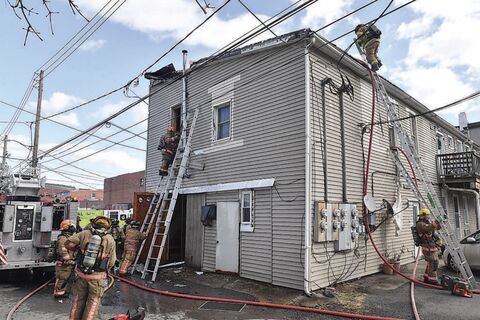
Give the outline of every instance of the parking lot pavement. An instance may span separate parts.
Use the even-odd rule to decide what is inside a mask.
[[[215,274],[206,274],[198,275],[192,270],[184,268],[162,270],[155,283],[149,283],[136,277],[132,279],[148,286],[172,292],[247,300],[261,301],[297,305],[363,314],[412,319],[411,307],[409,297],[410,286],[408,281],[398,276],[378,274],[335,286],[335,297],[328,298],[319,293],[310,298],[306,296],[300,291],[277,287],[229,275]],[[108,319],[114,315],[141,306],[146,309],[147,319],[199,319],[242,319],[340,319],[336,317],[295,311],[248,306],[217,305],[200,301],[162,296],[143,291],[121,282],[117,281],[102,300],[101,319]],[[449,292],[424,288],[417,285],[415,289],[416,300],[421,319],[433,319],[437,320],[448,319],[480,319],[480,297],[476,296],[471,299],[452,296]],[[71,306],[71,300],[67,298],[59,301],[52,298],[53,283],[22,305],[15,315],[14,320],[44,320],[66,319]],[[24,276],[19,279],[5,278],[0,275],[0,318],[4,318],[9,310],[19,299],[46,280],[46,278],[36,278],[32,280]],[[424,269],[423,262],[419,265],[419,271]],[[480,282],[480,274],[476,272],[477,278]],[[237,310],[217,310],[236,308]],[[408,266],[404,271],[411,272]],[[440,272],[448,272],[444,269]]]

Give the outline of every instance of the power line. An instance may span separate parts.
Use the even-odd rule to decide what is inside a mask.
[[[136,101],[128,105],[116,113],[96,124],[84,131],[56,146],[46,151],[46,155],[47,154],[59,148],[64,145],[69,143],[86,133],[108,122],[114,118],[130,109],[139,103],[145,100],[161,90],[164,90],[168,87],[172,85],[194,71],[198,70],[199,68],[203,67],[209,62],[219,59],[223,55],[212,55],[207,59],[200,64],[181,75],[176,78],[163,87],[160,88],[155,91],[150,93]],[[297,13],[318,0],[310,0],[298,7],[285,14],[275,21],[270,24],[270,27],[277,24],[281,22],[292,15]],[[241,44],[258,35],[260,31],[265,28],[261,28],[260,30],[249,36],[245,39],[238,39],[237,43],[231,46],[224,51],[225,52],[231,48]]]
[[[442,106],[420,113],[404,117],[391,120],[381,121],[376,122],[364,125],[367,126],[386,124],[389,124],[395,122],[406,120],[418,117],[425,117],[425,115],[444,110],[457,105],[468,101],[476,98],[480,96],[480,90],[472,93],[464,97],[454,101]]]
[[[97,189],[97,188],[85,183],[79,181],[61,173],[57,172],[54,171],[46,167],[44,167],[50,171],[53,171],[53,173],[57,174],[73,182],[86,186],[91,189]],[[48,182],[48,177],[47,180]]]
[[[71,150],[66,154],[62,155],[62,157],[65,157],[69,155],[85,149],[97,143],[102,141],[103,140],[99,140],[95,142],[93,142],[80,148],[75,150]],[[129,129],[146,121],[148,120],[146,119],[142,119],[144,120],[139,121],[128,127],[125,129]],[[124,131],[120,130],[107,136],[106,138],[109,138],[122,132]],[[42,163],[46,163],[56,160],[54,159],[50,159],[52,160],[47,160],[42,162]],[[54,157],[50,154],[46,154],[47,156],[51,156]],[[138,134],[142,134],[146,132],[142,132]],[[134,136],[133,136],[129,138],[134,138]],[[72,149],[73,147],[69,148]]]
[[[89,131],[85,131],[55,120],[51,119],[46,119],[49,121],[78,132],[80,132],[83,134],[88,134],[91,136],[101,139],[104,139],[94,134],[89,134]],[[144,151],[146,150],[140,148],[128,145],[121,144],[121,146],[132,149],[140,151]],[[0,99],[0,103],[5,104],[3,105],[9,106],[13,108],[20,109],[20,108],[12,104],[6,102]],[[30,114],[35,115],[35,113],[28,110],[24,110],[22,111]],[[114,141],[109,140],[105,140],[109,142],[114,143]],[[45,119],[42,115],[40,118],[41,120]]]

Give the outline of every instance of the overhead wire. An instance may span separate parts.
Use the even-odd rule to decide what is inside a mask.
[[[56,120],[51,119],[47,119],[49,121],[78,132],[82,132],[82,135],[87,134],[88,134],[94,137],[104,140],[105,139],[101,137],[93,134],[88,133],[92,130],[87,131],[76,128],[72,126]],[[137,150],[140,151],[145,151],[145,150],[134,146],[126,145],[122,144],[121,146],[124,147]],[[0,100],[0,103],[9,106],[13,108],[19,109],[21,108],[10,103]],[[24,110],[22,111],[30,114],[35,115],[35,112],[33,112],[28,110]],[[43,116],[39,116],[41,120],[45,119]],[[112,142],[113,144],[114,141],[107,140],[105,141]]]
[[[219,55],[212,55],[206,60],[202,61],[201,65],[198,66],[177,77],[166,85],[148,94],[136,101],[128,105],[114,114],[105,119],[86,130],[82,132],[62,143],[46,151],[46,153],[50,153],[63,145],[69,143],[89,131],[111,120],[121,114],[127,111],[139,103],[145,100],[150,97],[154,94],[162,90],[164,90],[178,81],[182,79],[192,72],[197,70],[201,67],[206,65],[206,63],[219,58]],[[298,7],[282,16],[278,19],[285,19],[285,17],[290,15],[293,12],[298,12]],[[309,0],[308,2],[303,4],[299,7],[306,8],[307,5],[310,5],[319,0]],[[240,39],[238,43],[242,43],[248,40]],[[259,35],[256,33],[253,35],[249,35],[248,37]],[[278,20],[271,23],[278,23]],[[228,47],[231,48],[232,46]]]
[[[192,71],[192,69],[184,75],[176,78],[170,82],[166,85],[158,89],[151,92],[145,96],[133,103],[127,106],[113,115],[99,123],[93,126],[88,130],[90,130],[96,126],[101,125],[105,123],[139,103],[143,101],[162,90],[164,90],[171,85],[188,74],[196,70],[195,67]],[[380,18],[381,18],[399,10],[400,9],[416,1],[417,0],[412,0],[404,4],[383,14]],[[242,85],[246,85],[274,71],[274,70],[270,69],[245,83]],[[321,45],[320,48],[329,44],[345,36],[352,31],[349,31],[332,40],[326,42]],[[78,137],[74,137],[50,149],[45,153],[48,153],[77,138]],[[249,65],[245,69],[249,68],[271,56],[276,53],[273,53],[256,62]],[[297,56],[285,62],[284,66],[297,60]],[[144,133],[158,126],[151,126],[140,134]],[[118,144],[118,141],[111,146],[101,149],[101,151],[105,150]],[[126,141],[132,138],[132,137],[124,139],[120,142]],[[323,27],[315,31],[317,32],[324,28]],[[80,160],[85,158],[89,156],[84,156]],[[80,161],[78,159],[73,162]],[[223,94],[227,94],[227,92]]]

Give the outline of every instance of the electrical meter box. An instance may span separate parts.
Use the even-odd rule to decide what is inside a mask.
[[[332,222],[332,226],[331,228],[332,232],[332,236],[330,240],[334,241],[338,241],[339,240],[340,230],[340,211],[339,204],[331,204]]]
[[[314,235],[314,240],[317,242],[323,242],[327,241],[327,233],[328,229],[327,226],[329,223],[328,214],[328,210],[325,203],[317,202],[315,204],[315,213],[314,218],[315,222]]]

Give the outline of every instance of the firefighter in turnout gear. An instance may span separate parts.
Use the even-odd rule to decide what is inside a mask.
[[[92,229],[85,230],[70,237],[67,241],[65,246],[71,250],[77,250],[75,272],[77,277],[75,282],[73,303],[70,315],[70,319],[75,320],[92,320],[96,319],[104,292],[108,286],[107,273],[114,265],[116,260],[115,243],[114,239],[108,232],[111,226],[111,220],[104,216],[99,216],[92,220]]]
[[[127,274],[129,266],[133,263],[136,257],[139,248],[141,244],[145,239],[146,235],[140,231],[140,223],[136,221],[132,221],[130,229],[127,232],[125,237],[124,252],[123,259],[119,269],[119,275],[124,276]]]
[[[368,25],[360,24],[356,26],[355,31],[357,37],[356,41],[359,46],[364,50],[367,60],[371,67],[371,70],[375,72],[382,66],[381,60],[377,56],[380,43],[380,39],[381,31],[374,25]]]
[[[56,278],[54,290],[54,297],[60,298],[66,295],[66,290],[67,284],[72,274],[73,269],[75,264],[75,251],[69,250],[65,247],[65,243],[69,237],[73,235],[76,231],[75,222],[71,220],[65,220],[61,222],[60,227],[61,232],[57,239],[56,246],[56,254],[57,260],[55,270],[55,276]]]
[[[420,246],[421,246],[424,257],[427,262],[427,266],[424,275],[424,282],[425,282],[437,285],[439,284],[437,273],[439,263],[438,254],[438,250],[436,242],[437,240],[435,235],[435,231],[440,229],[440,224],[436,221],[430,221],[430,211],[426,208],[422,208],[419,213],[419,218],[416,224],[416,230]]]
[[[161,137],[159,145],[157,150],[161,150],[162,156],[162,164],[159,173],[162,177],[168,175],[168,169],[170,165],[173,161],[174,156],[177,149],[180,136],[176,131],[174,127],[167,128],[167,133]]]
[[[112,227],[111,227],[109,232],[112,236],[115,241],[116,245],[116,253],[117,259],[122,257],[123,248],[125,236],[123,229],[124,228],[120,228],[118,219],[112,219]],[[117,262],[118,264],[118,259]]]

